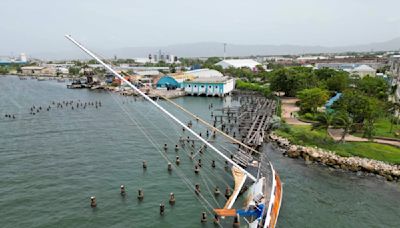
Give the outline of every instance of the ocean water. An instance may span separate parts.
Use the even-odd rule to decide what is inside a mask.
[[[233,186],[232,177],[223,168],[223,162],[208,150],[200,157],[205,167],[198,176],[193,173],[194,162],[187,156],[193,149],[187,145],[176,153],[173,149],[180,136],[186,137],[182,130],[145,101],[101,91],[79,90],[67,90],[65,84],[54,81],[19,80],[15,77],[0,77],[0,227],[213,227],[211,209],[225,204],[223,197],[214,197],[211,190],[217,185],[223,193],[226,186]],[[350,173],[330,170],[316,165],[306,166],[304,162],[283,157],[280,153],[268,144],[265,148],[284,183],[284,197],[278,224],[279,227],[400,227],[400,185],[374,177],[360,177]],[[212,102],[215,108],[231,104],[230,99],[195,97],[182,97],[175,101],[205,119],[210,119],[208,105]],[[51,102],[71,101],[90,102],[101,101],[102,106],[73,107],[56,108]],[[186,122],[189,118],[163,101],[158,103]],[[174,165],[172,173],[167,172],[167,161],[173,162],[177,155],[182,162],[178,168]],[[192,190],[195,182],[201,185],[202,197],[197,197]],[[209,223],[204,224],[199,223],[202,211],[208,212]],[[177,199],[174,206],[168,205],[169,193],[173,191]],[[143,189],[145,197],[143,201],[137,201],[137,189]],[[91,209],[89,197],[95,195],[98,207]],[[121,197],[119,187],[122,183],[126,186],[127,196]],[[159,216],[159,203],[165,203],[165,216]],[[193,121],[195,130],[205,134],[205,128]],[[30,114],[32,104],[43,109],[34,115]],[[212,159],[217,159],[217,169],[208,168]],[[222,222],[223,227],[231,227],[231,220],[227,219]],[[142,170],[142,160],[147,160],[148,170]],[[162,148],[165,142],[169,148],[165,154]],[[15,119],[4,117],[7,114],[15,115]],[[230,144],[224,143],[224,147],[231,148]],[[45,110],[51,105],[50,111]]]

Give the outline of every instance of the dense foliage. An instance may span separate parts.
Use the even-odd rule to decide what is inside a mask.
[[[282,68],[272,72],[270,79],[270,83],[271,90],[284,92],[286,96],[292,96],[290,97],[296,96],[297,92],[302,91],[300,90],[316,87],[318,86],[318,81],[316,77],[312,72],[312,68],[296,67],[291,68]]]
[[[266,86],[260,85],[256,83],[245,82],[241,80],[237,80],[236,83],[236,88],[239,89],[253,91],[257,91],[261,93],[266,96],[270,96],[271,94],[271,93],[270,89]]]
[[[9,73],[9,69],[7,67],[1,66],[0,67],[0,74],[8,74]]]
[[[317,108],[325,104],[329,97],[329,94],[327,90],[316,87],[315,88],[307,89],[302,90],[297,93],[297,96],[300,100],[300,108],[302,113],[306,113],[308,112],[315,113],[317,112]]]

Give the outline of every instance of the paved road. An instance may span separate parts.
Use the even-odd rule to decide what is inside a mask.
[[[294,98],[283,98],[281,99],[282,105],[282,116],[286,123],[294,125],[312,125],[309,123],[307,123],[299,120],[290,113],[294,113],[297,112],[301,109],[294,104],[300,99]]]

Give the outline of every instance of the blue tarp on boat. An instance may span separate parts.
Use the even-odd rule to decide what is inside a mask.
[[[258,218],[261,217],[264,207],[264,204],[262,204],[258,205],[254,210],[243,210],[241,209],[237,210],[237,214],[241,216],[245,216],[249,217],[250,216],[254,216]]]

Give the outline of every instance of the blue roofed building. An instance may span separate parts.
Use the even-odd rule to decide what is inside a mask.
[[[156,85],[157,87],[157,89],[174,89],[181,88],[181,83],[176,80],[176,79],[171,76],[166,75],[162,77],[158,80],[158,81]]]

